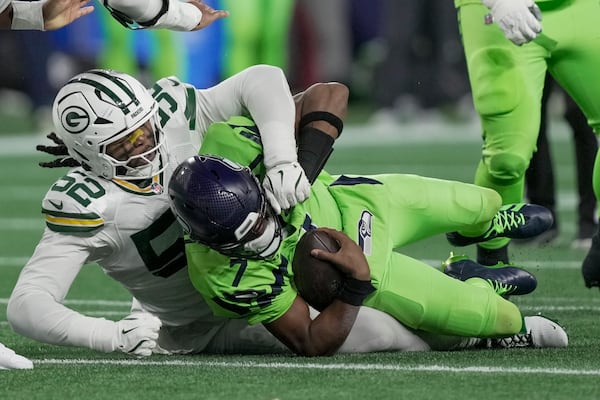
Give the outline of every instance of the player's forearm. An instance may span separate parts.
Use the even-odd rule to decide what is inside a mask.
[[[41,290],[31,287],[24,286],[15,288],[7,306],[7,320],[15,332],[38,341],[51,344],[84,347],[105,352],[111,352],[115,350],[113,343],[113,335],[115,322],[100,318],[95,318],[82,315],[56,302],[53,297]]]
[[[280,164],[297,161],[296,144],[294,136],[295,106],[288,84],[282,70],[277,67],[265,65],[256,65],[246,69],[211,88],[197,91],[197,110],[198,132],[204,132],[212,122],[224,121],[233,116],[249,113],[258,126],[262,139],[265,161],[265,166],[269,167]]]
[[[338,300],[336,300],[318,315],[312,322],[309,329],[310,333],[310,349],[313,354],[304,354],[314,356],[327,355],[331,355],[335,354],[345,341],[349,334],[356,320],[360,307],[351,305]]]
[[[313,320],[309,319],[306,303],[297,297],[289,311],[277,320],[265,325],[267,329],[291,350],[298,355],[310,357],[315,356],[324,356],[333,355],[343,344],[350,332],[358,314],[360,307],[351,305],[337,299],[325,309]]]
[[[149,24],[148,28],[163,28],[181,31],[190,31],[199,24],[202,17],[202,13],[196,6],[177,0],[165,0],[168,4],[167,8],[164,7],[163,0],[109,0],[108,5],[112,8],[126,15],[135,21],[143,25]]]
[[[295,137],[294,133],[295,117],[295,105],[288,83],[282,70],[273,66],[260,65],[254,67],[248,71],[248,77],[243,81],[242,92],[243,103],[249,111],[257,125],[261,135],[264,154],[264,164],[268,168],[279,164],[293,162],[297,160]]]

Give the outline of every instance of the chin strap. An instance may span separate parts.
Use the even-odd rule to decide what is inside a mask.
[[[338,138],[341,134],[343,129],[343,121],[332,113],[321,111],[309,113],[303,116],[299,123],[298,152],[298,161],[304,170],[308,179],[311,184],[315,181],[333,151],[333,144],[335,139],[321,130],[307,125],[315,121],[323,121],[327,122],[336,128],[338,132]]]

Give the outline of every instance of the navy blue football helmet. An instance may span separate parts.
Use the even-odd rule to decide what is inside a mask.
[[[277,250],[281,241],[281,226],[265,197],[262,187],[250,170],[224,158],[207,155],[200,155],[189,158],[176,168],[170,181],[168,190],[172,210],[191,240],[201,243],[227,256],[255,259],[267,258]]]

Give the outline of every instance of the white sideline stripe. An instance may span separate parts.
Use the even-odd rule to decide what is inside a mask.
[[[265,363],[248,361],[244,362],[184,361],[175,360],[167,361],[125,360],[97,359],[93,360],[83,359],[33,359],[33,363],[52,365],[115,365],[138,366],[182,366],[205,367],[238,368],[253,368],[276,369],[286,368],[291,369],[341,370],[350,370],[424,372],[449,372],[474,373],[539,374],[562,375],[585,375],[596,376],[600,375],[600,370],[586,370],[555,368],[528,368],[506,367],[477,366],[465,367],[456,367],[440,365],[419,365],[411,366],[368,364],[328,364],[306,363]]]

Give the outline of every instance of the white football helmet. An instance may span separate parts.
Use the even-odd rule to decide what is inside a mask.
[[[106,179],[119,178],[128,180],[149,178],[165,170],[168,160],[162,141],[163,137],[158,120],[158,104],[143,85],[136,79],[126,74],[110,70],[93,69],[76,76],[63,86],[55,98],[52,111],[53,121],[57,134],[68,148],[69,155],[92,172]],[[126,160],[117,160],[105,152],[107,145],[129,135],[149,120],[153,123],[155,147],[145,153],[131,157]],[[146,161],[145,165],[135,168],[126,165],[136,158],[141,158]],[[146,157],[153,152],[154,157]]]

